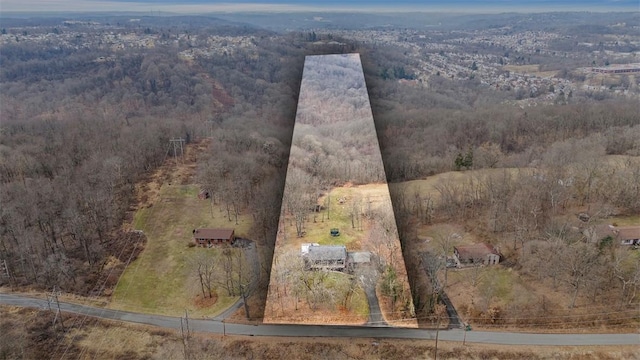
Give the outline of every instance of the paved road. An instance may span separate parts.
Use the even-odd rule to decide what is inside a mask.
[[[238,309],[244,304],[243,301],[242,297],[241,297],[227,309],[212,319],[219,322],[220,322],[230,316]]]
[[[194,331],[222,334],[224,330],[227,334],[255,336],[317,337],[397,338],[416,339],[435,339],[436,332],[432,330],[374,327],[346,326],[283,325],[251,325],[224,323],[214,320],[204,320],[190,319],[189,323]],[[620,334],[542,334],[469,331],[466,337],[466,342],[513,345],[640,345],[640,334],[636,333]],[[60,302],[60,306],[63,311],[90,316],[175,329],[180,329],[180,318],[174,317],[136,313],[92,307],[82,305]],[[47,301],[13,294],[0,294],[0,303],[8,305],[48,309]],[[463,330],[441,330],[438,339],[448,341],[463,341]]]

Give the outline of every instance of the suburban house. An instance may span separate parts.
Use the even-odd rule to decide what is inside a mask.
[[[207,247],[211,247],[217,245],[221,245],[225,244],[232,245],[235,239],[234,233],[234,229],[194,229],[193,232],[194,241],[197,246]]]
[[[313,270],[332,270],[343,271],[346,267],[347,254],[346,247],[342,245],[317,245],[313,244],[308,247],[307,253],[303,255],[306,267]]]
[[[366,251],[360,251],[350,252],[346,251],[346,247],[342,245],[320,245],[317,243],[303,243],[301,246],[301,254],[305,262],[307,270],[324,270],[345,271],[350,272],[354,270],[356,266],[367,264],[371,262],[371,253]]]
[[[599,225],[582,230],[583,234],[588,241],[596,243],[603,239],[610,237],[613,239],[616,244],[625,245],[640,246],[640,226],[623,226],[619,227],[612,225]]]
[[[612,231],[614,234],[613,238],[621,245],[629,245],[640,246],[640,226],[625,226],[623,227],[615,227]]]
[[[500,253],[492,246],[485,243],[480,243],[478,244],[458,246],[454,247],[454,259],[458,267],[470,265],[478,265],[482,264],[487,265],[491,265],[498,264],[500,260]]]

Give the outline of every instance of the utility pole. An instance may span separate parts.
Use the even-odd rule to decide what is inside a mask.
[[[5,277],[10,278],[10,275],[8,267],[6,261],[6,259],[3,259],[0,263],[0,269],[4,274]]]
[[[471,327],[470,324],[466,323],[464,323],[464,332],[463,345],[466,345],[466,336],[468,331],[471,331]]]
[[[55,324],[58,318],[60,319],[60,323],[63,330],[64,332],[64,326],[63,319],[61,311],[58,297],[59,295],[59,291],[57,290],[57,286],[54,285],[53,289],[51,293],[48,297],[47,299],[50,312],[51,310],[52,312],[51,306],[51,302],[55,300],[56,306],[56,313],[53,320],[53,324],[55,327]]]
[[[435,349],[434,360],[437,360],[438,348],[439,326],[440,328],[440,314],[438,314],[437,323],[436,335],[435,342]]]
[[[48,308],[50,312],[52,311],[51,304],[51,303],[53,300],[53,299],[52,293],[47,294],[47,300]],[[55,287],[54,288],[55,290]]]
[[[205,121],[209,124],[210,135],[210,138],[213,139],[213,131],[214,125],[216,122],[214,118],[211,118]]]
[[[188,313],[186,309],[185,310],[185,317],[181,319],[181,332],[183,345],[184,359],[187,360],[191,359],[191,356],[189,344],[191,333],[188,320]]]
[[[8,278],[9,283],[12,288],[13,288],[15,282],[13,281],[12,280],[11,274],[8,267],[6,259],[4,259],[0,261],[0,273],[2,273],[4,277]]]
[[[464,333],[463,342],[463,346],[467,345],[466,344],[466,333],[467,331],[466,326],[464,330],[463,329]]]
[[[176,164],[178,164],[177,156],[177,152],[179,148],[181,158],[184,154],[184,150],[183,147],[185,140],[182,138],[175,138],[170,140],[170,144],[171,143],[173,147],[174,159],[176,160]]]
[[[244,309],[245,311],[246,319],[249,320],[250,318],[249,308],[247,302],[247,296],[248,286],[244,285],[245,284],[240,284],[240,289],[243,300]]]

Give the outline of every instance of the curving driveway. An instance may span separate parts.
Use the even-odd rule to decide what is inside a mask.
[[[343,326],[291,325],[275,325],[267,324],[251,325],[227,323],[222,323],[222,317],[217,320],[206,320],[190,319],[189,323],[194,331],[223,334],[258,336],[309,337],[346,337],[379,338],[434,339],[437,331],[431,330],[383,327]],[[469,331],[466,337],[466,342],[495,344],[518,345],[640,345],[640,333],[614,334],[548,334]],[[175,329],[180,329],[180,318],[167,316],[136,313],[93,307],[70,303],[60,302],[60,308],[64,311],[88,316]],[[48,309],[48,305],[46,300],[11,294],[0,294],[0,304],[43,309]],[[463,330],[440,330],[438,339],[448,341],[463,341]]]

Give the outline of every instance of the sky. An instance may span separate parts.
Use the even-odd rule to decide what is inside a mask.
[[[400,0],[396,1],[382,0],[257,0],[239,1],[187,0],[183,1],[171,0],[0,0],[0,13],[11,12],[91,12],[114,11],[137,11],[144,12],[157,11],[181,13],[226,12],[245,12],[249,11],[262,12],[266,11],[277,12],[312,11],[367,11],[378,12],[401,11],[454,11],[465,12],[484,11],[488,12],[533,11],[561,11],[565,10],[580,11],[640,11],[640,0],[494,0],[484,1],[462,0]]]

